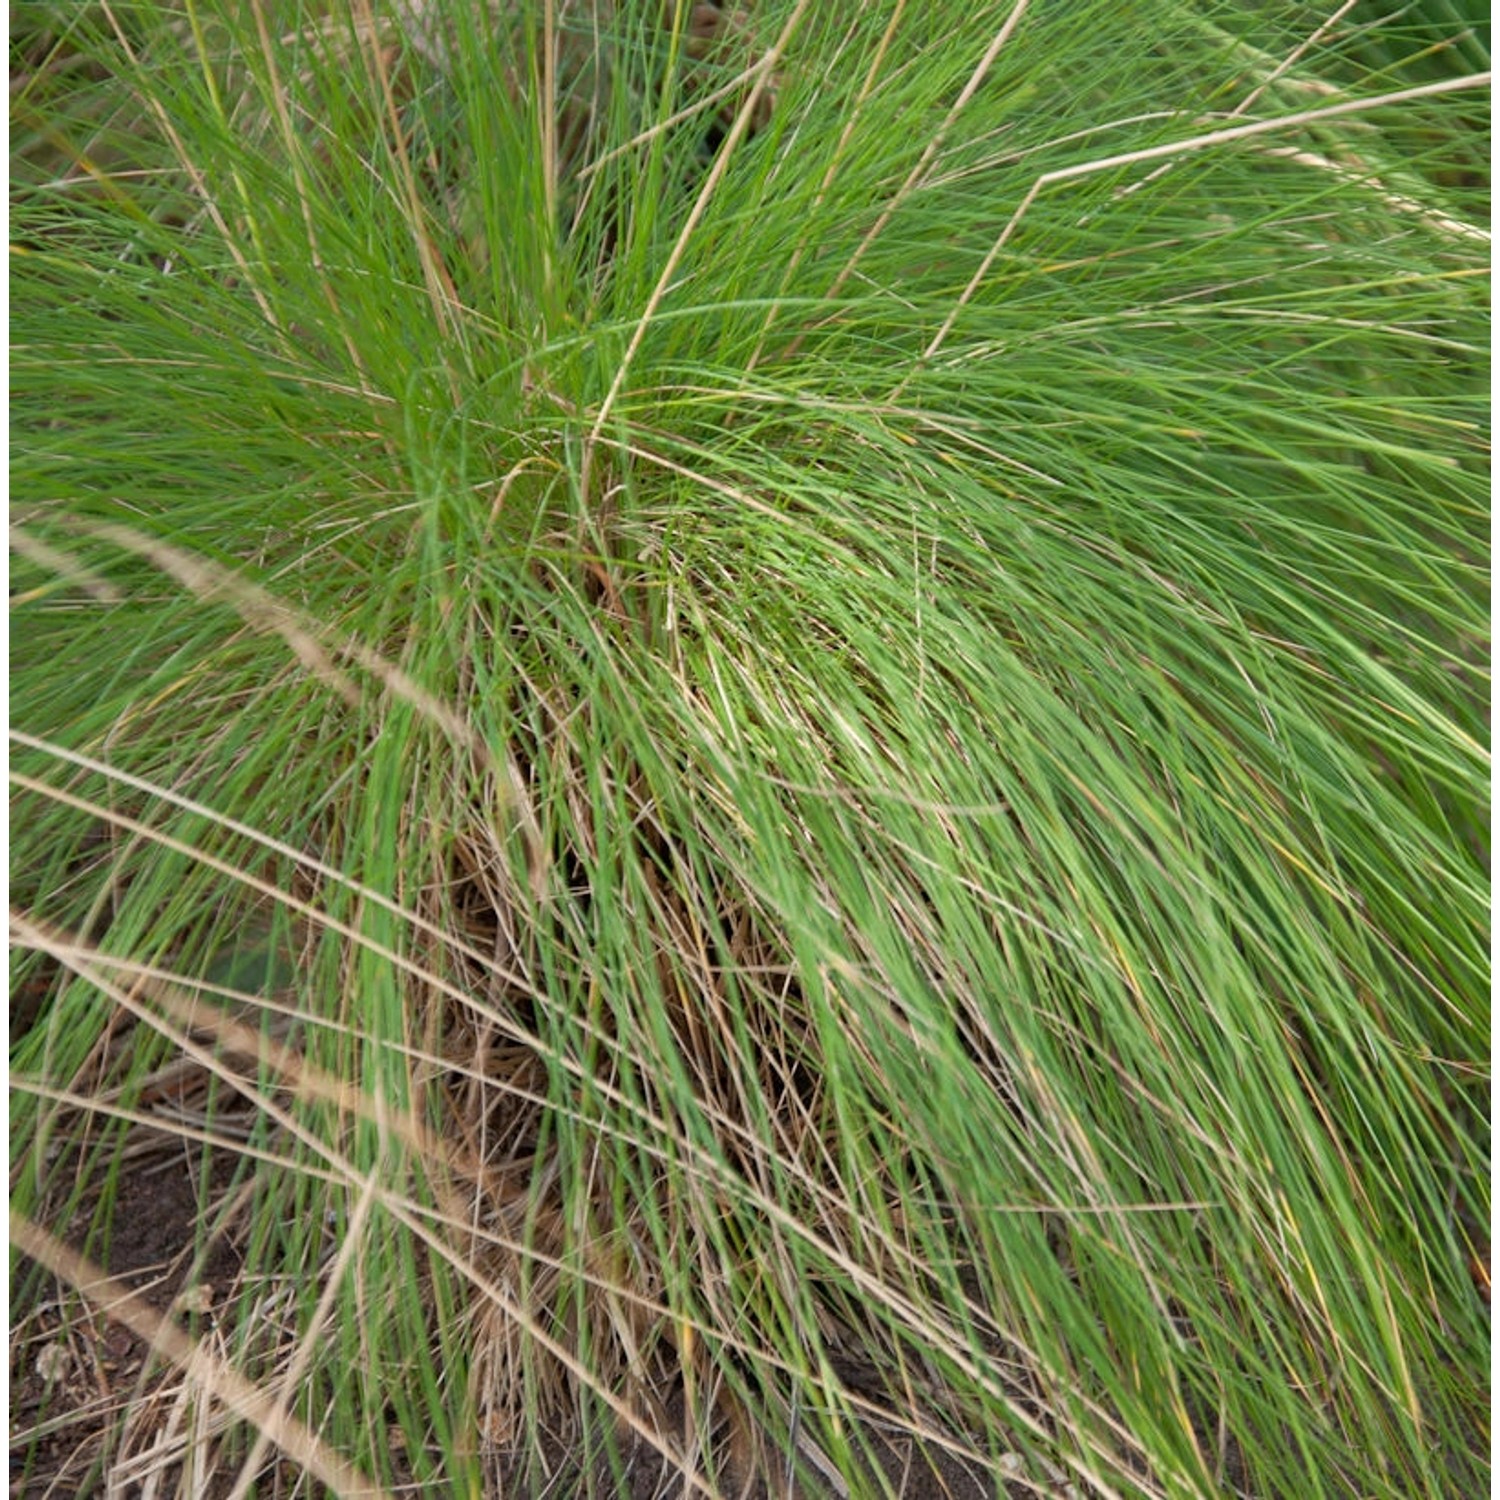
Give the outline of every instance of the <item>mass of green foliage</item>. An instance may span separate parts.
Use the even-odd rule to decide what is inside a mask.
[[[212,1360],[167,1347],[95,1425],[76,1494],[144,1463],[163,1493],[539,1495],[903,1495],[930,1468],[988,1494],[1402,1500],[1488,1490],[1488,26],[1460,6],[1227,0],[757,0],[700,44],[701,6],[658,0],[103,0],[12,7],[11,1146],[12,1317],[102,1318],[75,1252],[108,1267],[122,1188],[144,1160],[187,1159],[203,1191],[184,1264],[233,1249],[235,1281],[170,1317]],[[42,1495],[61,1404],[14,1440],[13,1475]]]

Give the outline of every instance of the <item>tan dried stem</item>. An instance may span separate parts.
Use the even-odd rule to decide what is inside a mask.
[[[772,46],[743,77],[754,77],[754,84],[737,111],[734,122],[706,178],[645,307],[584,444],[579,484],[580,498],[587,504],[593,455],[647,331],[667,293],[690,240],[724,176],[738,146],[749,130],[772,75],[813,0],[799,0]]]
[[[934,358],[963,309],[986,278],[994,262],[1039,194],[1046,188],[1124,166],[1171,157],[1331,119],[1359,114],[1423,97],[1489,86],[1493,75],[1488,71],[1288,115],[1205,132],[1177,141],[1075,164],[1039,175],[1005,225],[938,330],[920,357],[918,368]],[[889,400],[898,400],[915,372],[909,372],[895,388]]]
[[[301,1421],[285,1412],[270,1394],[251,1382],[209,1349],[203,1340],[194,1340],[168,1317],[156,1311],[141,1296],[25,1216],[12,1209],[10,1216],[11,1244],[73,1288],[102,1313],[125,1326],[196,1384],[331,1490],[341,1500],[387,1500],[388,1493],[330,1447]]]

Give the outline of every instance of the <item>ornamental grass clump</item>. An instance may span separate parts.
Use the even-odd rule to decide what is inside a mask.
[[[1432,1497],[1480,1493],[1488,1454],[1487,32],[1444,5],[1173,4],[680,3],[104,0],[13,15],[11,759],[13,1472],[26,1494],[913,1495]]]

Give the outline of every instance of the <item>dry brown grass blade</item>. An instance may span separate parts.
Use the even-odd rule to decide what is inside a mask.
[[[308,244],[310,262],[318,274],[321,289],[333,315],[352,365],[359,374],[362,386],[370,385],[358,346],[350,331],[324,262],[313,212],[313,191],[308,181],[302,144],[293,127],[277,62],[277,51],[272,42],[263,4],[258,0],[251,1],[262,54],[270,83],[269,94],[290,168]]]
[[[933,358],[1026,213],[1044,188],[1125,166],[1166,159],[1220,145],[1387,107],[1423,97],[1489,86],[1493,75],[1487,71],[1378,95],[1235,126],[1202,132],[1186,139],[1082,162],[1039,175],[1016,208],[917,362],[917,368]],[[914,373],[909,370],[888,399],[899,400]]]
[[[545,857],[542,836],[519,769],[508,753],[501,761],[466,719],[364,643],[347,637],[330,640],[329,627],[303,614],[243,578],[201,556],[150,537],[126,526],[101,521],[80,528],[149,561],[205,602],[221,600],[230,604],[252,628],[281,638],[310,673],[352,707],[363,701],[358,687],[336,663],[336,658],[348,659],[377,679],[393,698],[407,703],[464,749],[504,787],[503,801],[518,817],[530,851],[533,887],[540,892],[545,886]]]
[[[271,1441],[271,1431],[289,1419],[289,1408],[296,1399],[299,1386],[312,1360],[316,1346],[330,1323],[341,1283],[359,1251],[377,1195],[378,1171],[368,1176],[345,1229],[344,1238],[330,1269],[315,1312],[288,1365],[277,1381],[280,1388],[272,1413],[273,1425],[262,1426],[228,1500],[244,1500],[249,1495]],[[376,1107],[383,1128],[384,1118],[377,1095]]]
[[[858,96],[851,107],[808,215],[809,222],[813,222],[837,175],[848,146],[861,122],[864,107],[875,86],[906,7],[906,0],[897,0],[877,46]],[[747,374],[760,364],[768,336],[777,315],[779,304],[774,300],[768,311],[758,341],[747,362]],[[798,244],[789,259],[782,280],[783,290],[790,285],[811,241],[805,237]],[[782,357],[789,359],[795,354],[802,341],[799,334]]]
[[[152,93],[138,95],[148,111],[156,120],[219,234],[221,239],[269,327],[284,335],[285,330],[243,252],[238,235],[232,231],[222,213],[201,169],[197,166],[182,137],[159,99]],[[117,18],[107,0],[101,0],[101,9],[112,29],[123,53],[133,66],[141,68],[141,61],[131,44],[128,30]]]
[[[9,530],[9,543],[12,549],[31,562],[53,574],[64,584],[81,589],[101,604],[119,604],[124,596],[117,587],[84,565],[13,524]],[[35,590],[23,595],[11,594],[11,608],[28,602],[43,591]],[[51,585],[42,585],[44,590],[50,591]]]
[[[1430,228],[1444,234],[1486,243],[1492,240],[1492,230],[1434,210],[1407,195],[1391,189],[1378,177],[1358,165],[1356,160],[1341,162],[1320,153],[1287,146],[1268,146],[1262,148],[1266,155],[1290,161],[1298,165],[1329,173],[1346,182],[1359,184],[1377,196],[1380,202],[1393,211],[1418,218]]]
[[[942,122],[930,139],[917,162],[858,246],[825,295],[825,300],[835,299],[853,274],[860,261],[910,195],[921,183],[959,116],[978,90],[1000,52],[1008,42],[1027,9],[1030,0],[1017,0]]]
[[[372,1500],[387,1500],[388,1492],[331,1449],[304,1423],[280,1410],[277,1401],[148,1304],[142,1297],[28,1218],[13,1211],[10,1216],[11,1243],[82,1296],[105,1315],[123,1324],[213,1397],[340,1497],[368,1497]]]
[[[161,971],[111,955],[11,911],[12,940],[43,953],[100,990],[138,1020],[157,1029],[179,1048],[183,1061],[214,1076],[325,1159],[331,1179],[368,1192],[370,1179],[339,1153],[301,1127],[261,1082],[269,1075],[298,1098],[320,1100],[398,1140],[415,1158],[443,1168],[462,1180],[487,1179],[476,1162],[467,1158],[459,1147],[436,1135],[417,1114],[392,1116],[377,1099],[313,1064],[302,1052],[199,1000],[190,985]],[[37,1087],[33,1091],[87,1110],[163,1129],[161,1120],[117,1108],[101,1094],[74,1095],[66,1091]],[[405,1049],[409,1061],[435,1067],[444,1060]],[[449,1202],[445,1218],[462,1227],[463,1214]],[[198,1035],[212,1036],[218,1050],[214,1053],[193,1040]],[[255,1063],[253,1068],[242,1072],[232,1064],[236,1058]],[[128,990],[116,980],[127,975],[133,978]],[[174,1126],[186,1138],[204,1138]],[[236,1143],[233,1150],[250,1150]]]
[[[355,0],[355,11],[362,24],[360,37],[367,50],[366,62],[373,74],[379,96],[385,108],[392,149],[399,169],[410,229],[418,254],[431,307],[438,326],[447,337],[457,337],[459,330],[453,318],[453,310],[460,305],[457,293],[424,226],[424,216],[417,184],[397,106],[389,68],[379,38],[379,31],[368,0]],[[455,400],[459,400],[457,387],[452,385]]]
[[[702,186],[643,311],[585,442],[578,491],[587,502],[592,457],[648,328],[670,286],[688,244],[729,165],[736,148],[749,131],[773,73],[811,5],[811,0],[799,0],[772,46],[750,72],[755,75],[755,83],[740,106],[726,138]]]

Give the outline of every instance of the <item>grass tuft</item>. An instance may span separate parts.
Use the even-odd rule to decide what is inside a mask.
[[[1478,1493],[1488,1474],[1487,30],[1450,5],[1064,5],[526,3],[103,3],[12,16],[12,1001],[13,1469],[24,1493],[333,1493],[913,1495],[1432,1497]],[[142,1341],[107,1367],[100,1306]]]

